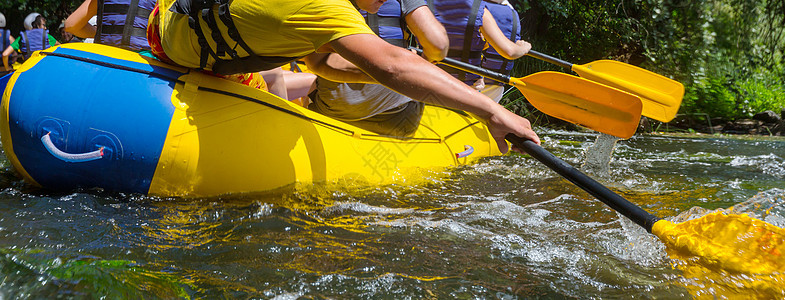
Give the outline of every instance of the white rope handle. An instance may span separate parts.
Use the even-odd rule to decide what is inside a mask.
[[[104,148],[102,147],[97,150],[91,152],[75,154],[69,153],[62,151],[55,146],[52,141],[49,133],[48,133],[42,137],[41,140],[44,146],[48,151],[51,154],[57,158],[64,161],[74,163],[81,162],[85,162],[95,160],[102,158],[104,154],[103,150]]]

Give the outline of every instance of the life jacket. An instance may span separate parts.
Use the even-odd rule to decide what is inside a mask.
[[[211,68],[213,73],[220,75],[226,75],[255,72],[277,68],[301,57],[257,56],[247,43],[243,40],[232,19],[229,9],[230,0],[176,0],[170,9],[170,13],[181,14],[189,16],[189,24],[196,34],[201,48],[200,59],[200,70],[205,68],[209,57],[212,57],[215,61]],[[218,26],[219,21],[227,28],[226,32],[232,41],[225,40]],[[242,57],[235,50],[238,46],[251,55]],[[206,40],[206,34],[210,34],[210,36],[215,43],[215,48]],[[206,23],[208,28],[202,28],[200,19]],[[218,18],[214,17],[216,7]],[[229,42],[234,43],[230,47]]]
[[[482,19],[485,6],[485,2],[481,0],[428,0],[427,4],[438,20],[446,29],[450,44],[447,56],[480,67],[482,58],[482,52],[485,43],[482,38],[479,30],[482,25]],[[477,80],[480,76],[446,67],[443,67],[443,69],[465,83],[470,84]]]
[[[48,30],[40,28],[35,28],[37,29],[33,29],[21,32],[20,50],[22,53],[24,58],[27,59],[33,52],[46,49],[50,47],[49,39]]]
[[[514,9],[506,5],[491,3],[486,3],[486,8],[490,11],[502,32],[513,42],[520,40],[520,22],[518,14]],[[507,75],[511,73],[515,61],[506,59],[500,55],[496,49],[489,45],[483,52],[483,56],[482,67],[487,69]],[[502,84],[495,81],[489,80],[486,84]]]
[[[11,44],[10,37],[11,37],[10,30],[6,29],[0,29],[0,42],[2,45],[2,49],[5,50]]]
[[[363,10],[359,10],[365,19],[369,27],[381,38],[389,43],[400,47],[404,47],[408,46],[405,37],[404,29],[405,27],[402,12],[401,3],[397,0],[387,0],[380,8],[376,14],[369,13]]]
[[[97,43],[116,46],[134,51],[149,50],[150,48],[146,36],[146,30],[150,14],[155,5],[156,0],[99,0],[97,14],[98,24],[94,43]]]

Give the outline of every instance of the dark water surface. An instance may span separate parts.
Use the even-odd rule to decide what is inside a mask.
[[[265,194],[203,199],[168,199],[90,190],[74,193],[53,193],[29,188],[14,175],[8,162],[3,156],[0,190],[0,298],[268,298],[532,298],[688,298],[698,295],[713,297],[711,289],[695,292],[667,256],[660,241],[531,158],[519,155],[487,158],[474,165],[431,172],[426,184],[365,187],[336,186],[329,184],[308,185]],[[785,227],[785,139],[655,136],[639,136],[617,143],[608,172],[601,181],[631,201],[658,216],[674,219],[704,214],[708,210],[734,207],[735,211],[751,213],[779,227]],[[566,132],[544,132],[544,147],[575,166],[583,164],[585,150],[594,143],[596,135]]]

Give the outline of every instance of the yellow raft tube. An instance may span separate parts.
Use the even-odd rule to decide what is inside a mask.
[[[0,80],[0,86],[5,86],[0,114],[0,134],[6,156],[26,181],[45,188],[63,190],[98,187],[110,190],[162,196],[203,197],[237,193],[262,192],[301,183],[341,181],[360,182],[364,184],[387,184],[423,170],[471,163],[478,158],[500,154],[486,126],[471,115],[435,106],[426,106],[422,120],[414,136],[409,138],[382,136],[314,112],[268,93],[190,70],[168,65],[133,52],[99,44],[67,44],[39,52],[18,70]]]

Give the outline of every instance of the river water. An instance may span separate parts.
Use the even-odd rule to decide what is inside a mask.
[[[425,172],[425,183],[367,187],[349,187],[323,183],[261,194],[202,199],[159,198],[92,190],[69,193],[54,193],[34,189],[19,181],[4,157],[0,182],[0,299],[13,298],[280,298],[500,298],[658,298],[723,297],[715,288],[684,276],[665,252],[663,243],[528,156],[519,155],[487,158],[469,166]],[[718,208],[750,213],[774,225],[785,228],[785,138],[641,135],[616,143],[605,172],[595,177],[629,200],[656,215],[673,220],[691,219]],[[541,130],[545,148],[577,167],[585,163],[586,150],[596,142],[596,134]],[[773,295],[785,295],[785,288],[774,289]]]

